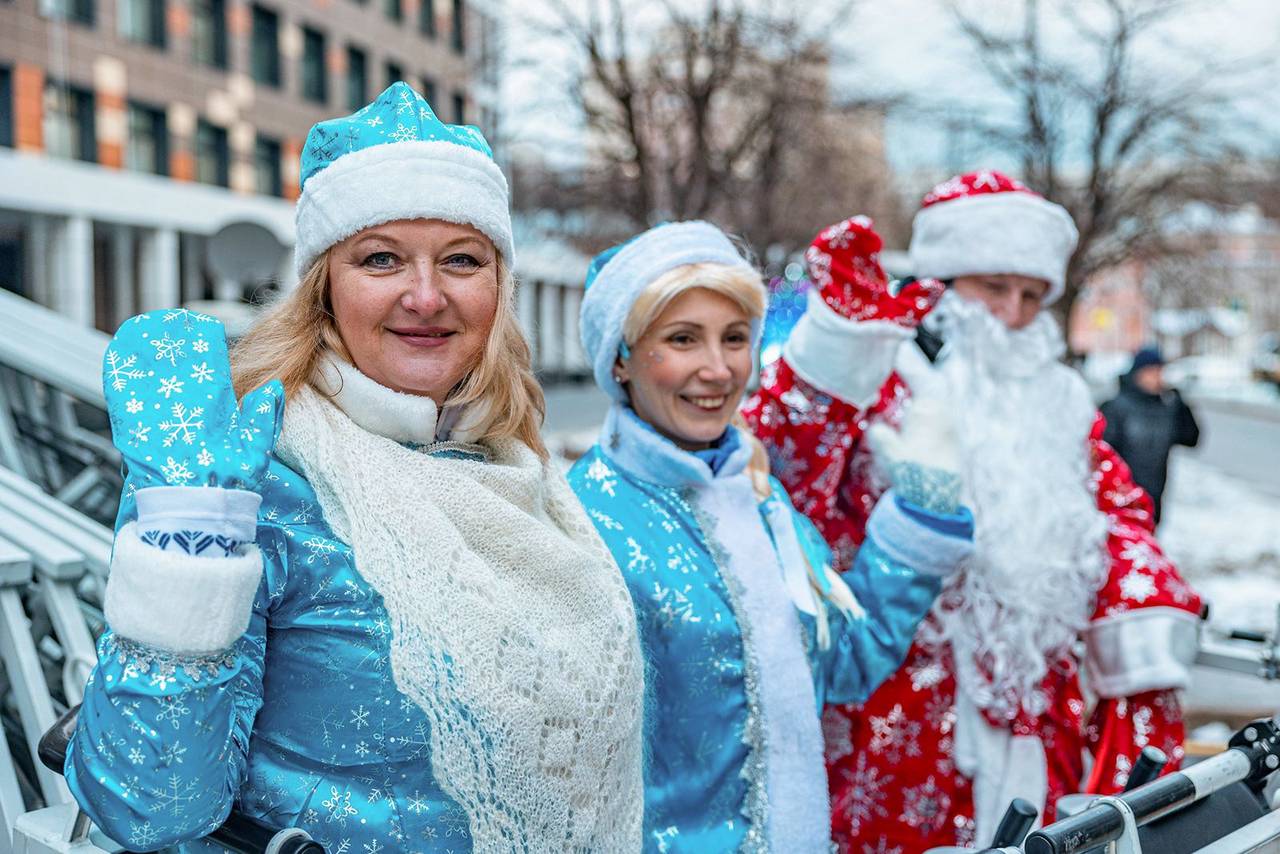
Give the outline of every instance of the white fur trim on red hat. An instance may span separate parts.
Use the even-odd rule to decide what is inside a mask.
[[[1067,264],[1077,244],[1078,232],[1070,216],[1064,208],[1039,196],[1026,192],[1009,191],[962,196],[928,205],[915,214],[909,251],[914,275],[920,278],[952,279],[960,276],[988,274],[1017,274],[1047,281],[1050,286],[1042,304],[1049,305],[1062,296]]]

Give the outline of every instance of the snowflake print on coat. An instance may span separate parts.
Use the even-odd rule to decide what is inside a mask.
[[[824,715],[834,836],[841,850],[853,854],[878,850],[918,853],[932,846],[973,844],[974,818],[971,781],[956,769],[953,755],[956,695],[955,668],[950,647],[930,648],[916,642],[898,672],[863,704],[828,707]],[[875,420],[896,424],[911,390],[896,372],[884,378],[878,397],[863,409],[807,384],[785,357],[762,370],[760,389],[746,403],[742,413],[777,465],[774,473],[786,487],[796,507],[810,517],[845,567],[864,537],[867,516],[884,488],[873,469],[863,434]],[[1180,759],[1183,725],[1176,692],[1158,685],[1099,700],[1088,717],[1081,687],[1080,662],[1069,656],[1053,662],[1038,691],[1048,711],[1036,718],[1025,713],[1007,725],[1016,734],[1037,736],[1044,745],[1050,805],[1062,794],[1083,790],[1105,793],[1119,791],[1141,746],[1151,742]],[[1100,417],[1081,451],[1092,474],[1089,485],[1108,524],[1109,574],[1096,596],[1092,625],[1099,626],[1138,613],[1194,615],[1201,603],[1155,541],[1149,497],[1133,483],[1127,466],[1103,440]],[[859,228],[857,219],[821,233],[814,243],[810,272],[826,304],[847,320],[890,319],[910,329],[932,308],[922,302],[914,312],[890,291],[877,262],[878,240],[847,234]],[[871,796],[865,782],[871,769],[910,783],[889,788],[886,797]],[[1086,780],[1082,758],[1085,749],[1093,755],[1092,771]],[[916,723],[919,731],[908,734],[901,729],[905,721]]]
[[[283,399],[275,383],[236,406],[222,326],[206,315],[179,309],[145,315],[126,323],[107,350],[103,376],[115,435],[129,464],[118,524],[136,518],[136,490],[162,484],[251,487],[261,495],[256,541],[264,566],[246,632],[229,651],[199,657],[175,655],[104,631],[98,643],[99,663],[90,677],[66,768],[69,789],[107,835],[140,851],[166,848],[211,852],[219,849],[197,840],[218,826],[232,804],[272,826],[301,826],[331,852],[420,852],[462,854],[472,850],[467,814],[433,777],[429,758],[432,733],[425,713],[397,689],[390,671],[391,622],[381,598],[357,571],[353,553],[323,518],[318,497],[304,478],[268,453],[279,429]],[[207,537],[181,532],[156,535],[186,542],[203,560],[218,560],[219,544],[200,549]]]

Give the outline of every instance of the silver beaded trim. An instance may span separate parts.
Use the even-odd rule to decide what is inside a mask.
[[[691,489],[682,491],[682,498],[698,524],[729,595],[729,604],[734,614],[742,640],[744,668],[744,685],[748,711],[742,738],[749,752],[739,776],[747,782],[747,792],[740,810],[747,822],[746,832],[738,850],[744,854],[769,854],[768,828],[769,814],[766,759],[766,739],[759,697],[759,672],[750,622],[744,618],[741,584],[733,574],[727,571],[728,557],[723,547],[710,533],[713,528],[712,521],[698,507]]]
[[[217,676],[223,668],[233,666],[236,660],[236,651],[231,649],[210,654],[196,655],[183,655],[136,642],[112,633],[104,642],[103,651],[106,657],[115,657],[120,664],[133,671],[149,674],[153,680],[168,682],[174,679],[179,667],[194,681],[200,681],[203,675]]]

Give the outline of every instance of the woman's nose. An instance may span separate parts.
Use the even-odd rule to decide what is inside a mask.
[[[423,265],[414,268],[411,279],[401,297],[401,306],[411,312],[425,316],[436,314],[447,305],[447,299],[438,273],[431,266]]]

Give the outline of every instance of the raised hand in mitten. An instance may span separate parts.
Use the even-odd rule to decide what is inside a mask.
[[[139,536],[162,548],[176,547],[196,555],[217,544],[230,553],[239,543],[253,539],[260,490],[282,422],[284,394],[279,381],[273,381],[248,394],[238,406],[232,384],[224,328],[215,318],[182,309],[146,313],[125,321],[109,344],[104,359],[104,387],[114,443],[124,456],[131,485],[137,489]]]
[[[238,406],[232,385],[225,333],[222,324],[212,317],[181,309],[146,313],[126,321],[112,339],[104,357],[104,389],[114,442],[122,453],[135,486],[212,486],[256,491],[270,461],[270,453],[279,434],[284,398],[282,385],[276,380],[247,395]]]
[[[940,282],[931,279],[907,282],[897,293],[891,291],[888,278],[878,260],[883,243],[870,219],[864,216],[855,216],[826,228],[816,236],[805,254],[809,277],[818,288],[823,301],[838,314],[850,320],[879,320],[890,321],[907,328],[914,328],[938,301],[944,289]]]
[[[956,513],[959,507],[962,484],[959,449],[952,415],[942,396],[914,397],[907,407],[899,430],[882,423],[875,423],[866,432],[880,465],[887,471],[895,493],[906,502],[934,513],[948,515]]]

